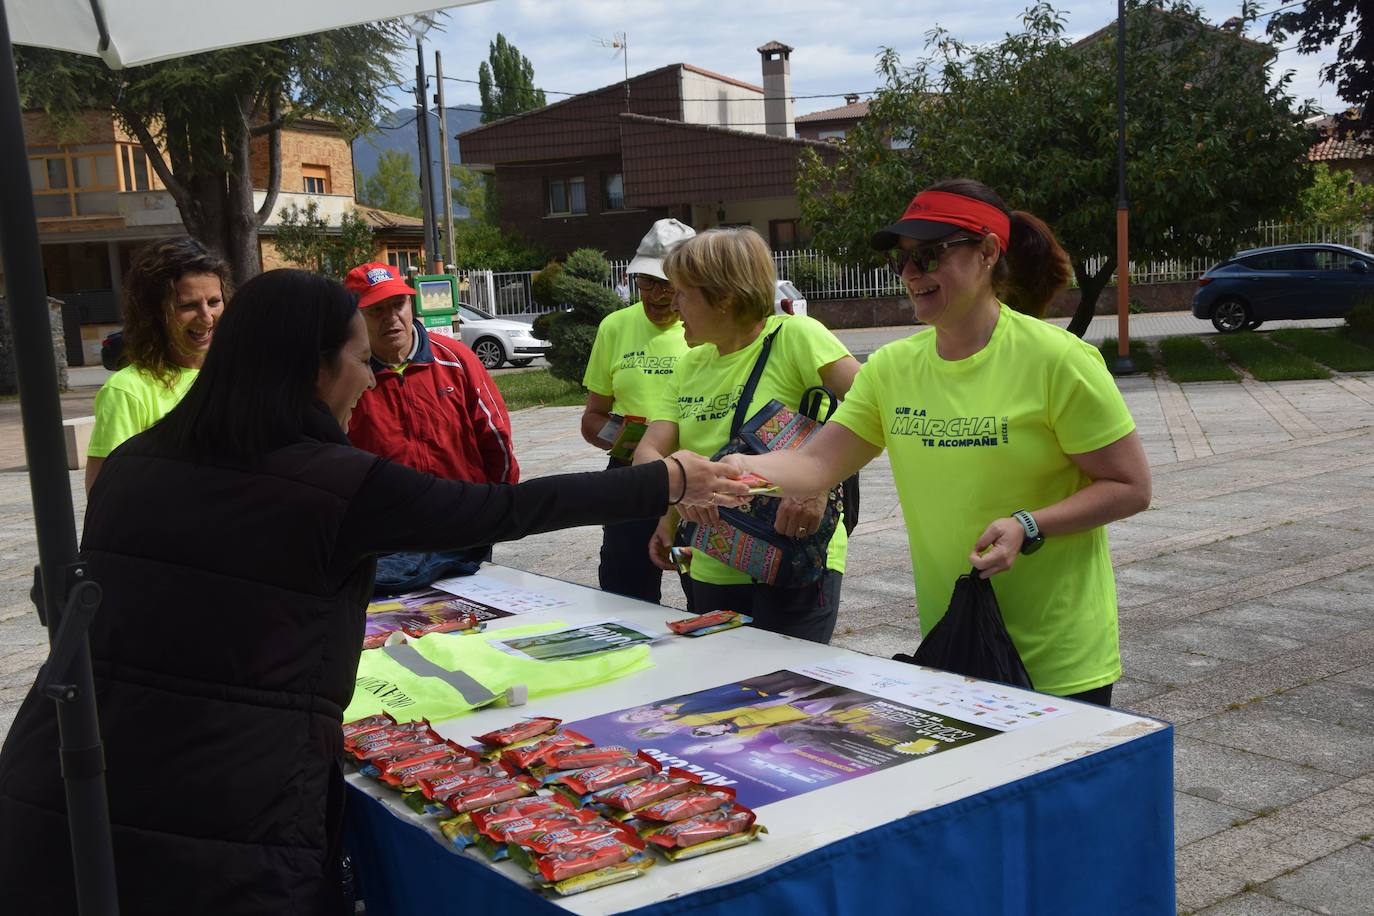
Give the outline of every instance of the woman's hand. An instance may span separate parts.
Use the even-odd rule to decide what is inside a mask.
[[[775,522],[775,529],[778,533],[790,538],[801,538],[814,534],[818,529],[825,512],[828,495],[807,498],[782,498]]]
[[[715,506],[695,506],[679,505],[681,517],[686,521],[706,525],[713,525],[719,521],[719,515]]]
[[[727,466],[717,462],[713,462],[691,451],[679,450],[670,455],[676,461],[668,461],[670,498],[681,511],[695,507],[711,507],[714,514],[714,506],[739,506],[749,501],[748,484],[731,478],[732,470]],[[682,475],[685,471],[685,485]]]
[[[996,520],[990,524],[978,540],[970,557],[971,564],[981,571],[981,578],[986,579],[996,574],[1011,569],[1020,553],[1025,536],[1025,529],[1020,522],[1013,518],[1007,517]]]
[[[665,571],[674,571],[675,567],[671,560],[670,551],[673,545],[676,530],[678,523],[678,513],[671,509],[660,521],[647,546],[650,560],[657,567]]]

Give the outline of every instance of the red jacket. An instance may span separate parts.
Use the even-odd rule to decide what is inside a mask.
[[[347,434],[353,446],[441,478],[473,482],[516,483],[520,475],[513,448],[510,419],[502,397],[485,368],[465,345],[442,335],[430,336],[417,320],[414,324],[417,341],[412,358],[401,373],[372,360],[377,386],[364,394],[352,414]]]

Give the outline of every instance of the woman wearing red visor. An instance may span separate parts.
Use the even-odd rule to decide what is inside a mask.
[[[757,472],[797,497],[823,492],[888,449],[908,531],[922,634],[944,616],[956,579],[973,565],[986,577],[998,574],[997,594],[1007,627],[1037,690],[1110,706],[1112,684],[1121,676],[1115,587],[1105,525],[1146,509],[1151,495],[1150,471],[1131,416],[1097,349],[1038,317],[1070,277],[1069,261],[1045,223],[1027,212],[1010,212],[997,194],[974,180],[941,181],[916,197],[900,220],[875,234],[871,243],[888,255],[922,321],[935,329],[884,346],[868,360],[832,421],[802,451],[730,457],[739,472]]]

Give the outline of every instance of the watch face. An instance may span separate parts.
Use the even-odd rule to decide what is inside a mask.
[[[1028,539],[1023,542],[1021,553],[1025,554],[1031,554],[1038,550],[1044,543],[1045,539],[1042,535],[1032,539]]]

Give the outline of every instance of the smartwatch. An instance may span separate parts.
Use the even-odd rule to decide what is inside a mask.
[[[1031,514],[1025,510],[1019,510],[1013,513],[1011,517],[1017,520],[1022,526],[1025,531],[1025,536],[1020,552],[1024,554],[1032,554],[1044,544],[1045,538]]]

